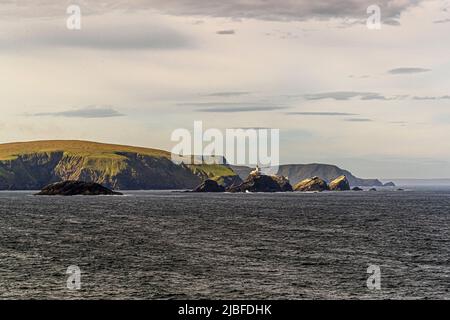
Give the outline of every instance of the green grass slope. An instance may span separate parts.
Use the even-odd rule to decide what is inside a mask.
[[[100,143],[87,141],[73,140],[48,140],[46,141],[38,141],[24,142],[0,144],[0,160],[7,160],[16,159],[18,156],[23,155],[37,153],[62,152],[69,154],[105,158],[117,158],[119,153],[134,153],[151,156],[165,157],[170,158],[170,153],[166,151],[154,149],[139,147]]]
[[[178,189],[191,188],[205,179],[218,176],[231,176],[235,175],[234,171],[225,165],[211,165],[205,164],[184,166],[175,164],[171,160],[171,153],[163,150],[86,141],[70,140],[51,140],[47,141],[38,141],[0,144],[0,189],[35,189],[40,188],[49,183],[64,180],[80,180],[96,182],[117,189]]]

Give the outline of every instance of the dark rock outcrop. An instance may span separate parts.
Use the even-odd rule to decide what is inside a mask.
[[[355,187],[351,189],[353,190],[351,191],[363,191],[363,189],[359,187]]]
[[[282,176],[270,176],[272,179],[278,183],[281,189],[281,192],[292,192],[293,190],[293,188],[289,181],[286,177]]]
[[[45,187],[38,193],[35,195],[44,195],[53,196],[58,195],[63,196],[86,195],[92,196],[95,195],[121,195],[123,193],[115,192],[99,184],[80,181],[65,181],[51,184]]]
[[[383,185],[385,187],[396,187],[395,183],[391,182],[388,182]]]
[[[235,175],[231,176],[220,176],[210,179],[216,181],[219,185],[225,188],[225,189],[240,185],[241,183],[242,185],[243,181],[238,175]]]
[[[350,185],[348,179],[345,177],[347,176],[341,176],[337,178],[330,182],[329,186],[330,190],[335,191],[346,191],[350,190]]]
[[[243,183],[238,186],[232,187],[226,191],[233,192],[288,192],[293,191],[292,187],[289,182],[287,178],[280,176],[258,175],[249,175],[247,179]]]
[[[225,192],[225,188],[217,183],[216,181],[209,179],[207,180],[206,180],[196,188],[192,191],[194,192],[213,193],[221,192]]]
[[[368,191],[377,191],[377,189],[376,188],[372,188]]]
[[[321,192],[324,191],[329,190],[329,188],[326,182],[320,178],[318,177],[314,177],[312,178],[303,180],[294,186],[294,191],[304,191],[302,192],[309,191],[317,191]]]

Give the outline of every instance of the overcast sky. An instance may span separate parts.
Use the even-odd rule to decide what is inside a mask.
[[[192,129],[194,120],[202,120],[205,127],[220,128],[253,127],[280,128],[281,163],[301,163],[322,162],[336,164],[362,177],[393,178],[450,178],[450,3],[446,1],[431,1],[384,0],[376,2],[381,8],[382,30],[370,30],[366,27],[367,7],[375,2],[354,0],[327,1],[291,0],[142,0],[122,1],[0,0],[0,94],[1,100],[0,143],[44,139],[81,139],[171,149],[170,134],[177,128]],[[69,4],[79,4],[82,11],[82,29],[77,31],[66,29],[66,10]]]

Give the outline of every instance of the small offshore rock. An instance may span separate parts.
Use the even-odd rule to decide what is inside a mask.
[[[337,178],[330,182],[329,186],[330,190],[335,191],[346,191],[350,190],[350,185],[348,180],[346,176],[344,175]]]
[[[102,195],[122,195],[122,193],[113,191],[97,183],[80,181],[62,181],[64,182],[59,182],[48,185],[45,187],[38,193],[35,195],[44,195],[53,196],[57,195],[64,196],[85,195],[89,196]]]
[[[203,193],[212,193],[225,192],[225,188],[217,183],[216,181],[209,179],[207,180],[206,180],[196,188],[192,191],[194,192]]]
[[[322,179],[316,176],[317,177],[309,178],[311,179],[306,179],[298,183],[294,186],[294,191],[301,191],[305,192],[312,191],[318,191],[320,192],[329,190],[329,188],[326,182]]]

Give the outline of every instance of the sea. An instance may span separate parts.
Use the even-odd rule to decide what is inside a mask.
[[[450,186],[410,186],[400,191],[396,188],[357,192],[294,193],[200,194],[175,191],[131,191],[122,196],[92,196],[56,197],[34,196],[32,192],[0,192],[0,299],[290,299],[450,299]]]

